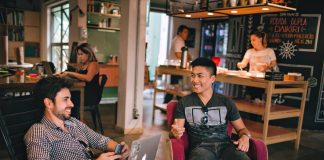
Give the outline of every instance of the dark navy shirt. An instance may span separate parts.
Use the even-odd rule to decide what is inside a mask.
[[[181,119],[185,119],[185,128],[188,133],[191,146],[199,144],[202,142],[217,142],[228,141],[229,137],[227,134],[227,121],[234,121],[240,118],[239,112],[235,105],[233,101],[226,97],[226,96],[215,93],[212,96],[212,97],[205,106],[196,93],[193,93],[180,99],[178,105],[175,109],[174,118]],[[208,116],[208,122],[204,124],[201,118]],[[207,107],[207,113],[202,107]]]

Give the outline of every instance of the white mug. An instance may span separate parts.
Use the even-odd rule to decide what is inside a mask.
[[[232,7],[236,7],[237,6],[237,2],[239,1],[235,0],[230,0],[230,6]]]
[[[249,5],[254,5],[255,4],[255,0],[249,0]]]

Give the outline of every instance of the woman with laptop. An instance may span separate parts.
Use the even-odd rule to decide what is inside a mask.
[[[79,80],[84,81],[86,82],[85,91],[85,104],[86,106],[95,105],[97,100],[98,95],[94,93],[99,93],[99,65],[95,55],[91,47],[88,43],[83,43],[77,47],[77,54],[79,62],[81,65],[77,72],[66,71],[59,75],[64,77],[67,76],[73,77]]]

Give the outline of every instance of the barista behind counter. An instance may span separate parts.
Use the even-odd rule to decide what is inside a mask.
[[[187,40],[189,33],[189,29],[188,27],[184,25],[180,25],[177,30],[177,34],[173,39],[171,43],[171,47],[168,56],[168,60],[180,61],[182,52],[181,48],[185,46],[185,41]],[[183,78],[181,77],[183,76],[171,75],[171,83],[169,84],[178,84],[179,80]],[[170,94],[166,94],[163,103],[168,103],[173,97],[174,96]],[[188,54],[188,59],[191,60],[191,56],[192,55]]]
[[[251,44],[253,48],[247,50],[242,61],[237,64],[237,67],[241,69],[246,67],[249,62],[249,72],[264,72],[267,70],[271,70],[275,67],[277,67],[275,52],[271,48],[267,48],[267,44],[266,35],[264,32],[254,31],[250,36],[250,38]],[[252,99],[256,98],[260,98],[261,99],[264,92],[264,90],[262,89],[251,87],[247,87],[246,90],[246,95],[250,95]]]

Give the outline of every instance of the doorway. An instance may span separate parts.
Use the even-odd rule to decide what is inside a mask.
[[[149,12],[149,20],[147,24],[146,33],[147,46],[146,51],[146,63],[149,67],[149,78],[151,81],[154,80],[156,66],[157,66],[164,63],[167,58],[167,54],[169,49],[168,43],[169,27],[170,20],[169,16],[164,13],[156,12],[151,12],[153,11]]]

